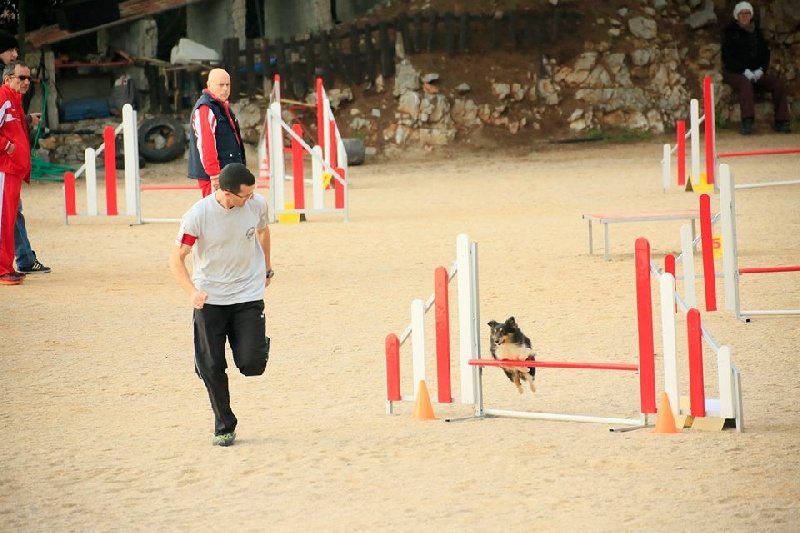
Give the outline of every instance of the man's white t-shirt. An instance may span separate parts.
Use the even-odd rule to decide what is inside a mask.
[[[196,288],[208,294],[207,304],[225,305],[262,300],[264,295],[266,269],[264,253],[256,236],[256,230],[266,227],[268,223],[268,207],[264,197],[256,194],[241,207],[226,209],[216,201],[215,195],[211,194],[194,204],[183,217],[177,239],[178,247],[183,243],[185,235],[195,236],[196,240],[192,247],[193,266],[192,279]]]

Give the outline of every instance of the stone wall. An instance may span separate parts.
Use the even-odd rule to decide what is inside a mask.
[[[543,74],[530,73],[527,84],[495,76],[485,81],[491,97],[478,100],[471,95],[476,88],[460,82],[455,71],[429,72],[416,68],[414,55],[401,59],[394,82],[394,121],[387,126],[381,126],[381,110],[361,108],[356,100],[348,107],[352,118],[346,119],[351,134],[365,137],[368,143],[402,145],[411,142],[426,144],[444,144],[458,140],[458,134],[472,128],[501,127],[513,135],[527,129],[539,130],[545,122],[564,134],[615,128],[656,133],[672,130],[677,120],[688,119],[689,101],[694,98],[702,100],[702,79],[711,76],[715,89],[717,124],[736,123],[740,120],[738,104],[721,77],[719,26],[733,19],[730,14],[710,0],[644,0],[640,9],[621,8],[614,16],[589,21],[604,29],[602,40],[584,41],[584,52],[563,62],[547,57]],[[773,45],[770,70],[784,76],[790,88],[790,104],[795,118],[800,116],[800,3],[789,0],[776,0],[760,10],[764,33]],[[772,121],[771,102],[768,97],[757,102],[757,120]],[[455,89],[443,95],[436,84],[446,78]],[[662,29],[668,25],[679,29],[674,33]],[[689,32],[682,40],[676,33]]]
[[[566,59],[545,58],[544,71],[528,73],[523,83],[519,79],[487,78],[480,89],[458,80],[459,71],[429,72],[414,65],[421,58],[405,55],[400,42],[397,47],[398,74],[391,80],[379,80],[369,91],[387,95],[389,106],[376,106],[354,99],[354,87],[328,90],[340,124],[347,135],[363,137],[370,154],[387,146],[401,147],[410,143],[434,145],[458,142],[460,135],[476,128],[503,128],[513,135],[547,128],[563,135],[615,128],[657,133],[671,130],[677,120],[687,119],[690,98],[702,99],[701,80],[709,74],[715,83],[718,125],[739,121],[738,106],[721,79],[719,25],[732,19],[728,6],[716,6],[712,0],[642,0],[635,8],[622,8],[610,17],[592,19],[602,38],[584,41],[582,53]],[[800,118],[800,1],[776,0],[759,10],[765,33],[772,44],[772,69],[788,81],[793,117]],[[264,102],[242,100],[233,106],[242,123],[244,137],[252,143],[259,139]],[[86,146],[96,146],[103,140],[89,135],[85,146],[73,137],[66,143],[56,142],[50,157],[55,162],[79,160]],[[771,103],[767,100],[757,103],[757,120],[772,121]],[[454,90],[441,91],[443,79]]]

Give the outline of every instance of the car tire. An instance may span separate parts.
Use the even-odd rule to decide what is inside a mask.
[[[184,152],[186,145],[186,136],[183,124],[177,119],[166,116],[158,116],[143,122],[138,129],[139,152],[144,159],[150,162],[163,163],[171,161],[181,156]]]
[[[347,158],[348,166],[357,166],[363,164],[365,159],[365,143],[359,138],[343,138],[342,142],[344,146]]]

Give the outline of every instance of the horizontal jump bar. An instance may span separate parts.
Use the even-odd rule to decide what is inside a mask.
[[[521,367],[530,368],[534,367],[549,368],[565,368],[588,369],[618,370],[627,371],[639,371],[639,366],[634,364],[614,363],[571,362],[547,361],[517,360],[477,359],[470,359],[469,364],[475,366],[510,367]]]
[[[795,265],[791,266],[762,267],[740,268],[739,271],[740,274],[758,273],[767,273],[790,272],[796,272],[800,271],[800,265]]]
[[[758,150],[735,152],[718,153],[716,157],[720,158],[749,156],[770,155],[776,155],[800,153],[800,147],[795,149],[774,149]]]

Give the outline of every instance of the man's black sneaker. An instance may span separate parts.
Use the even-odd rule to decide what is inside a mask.
[[[51,268],[44,265],[37,260],[35,260],[33,264],[29,267],[25,268],[19,268],[19,272],[24,274],[43,273],[51,273]]]

